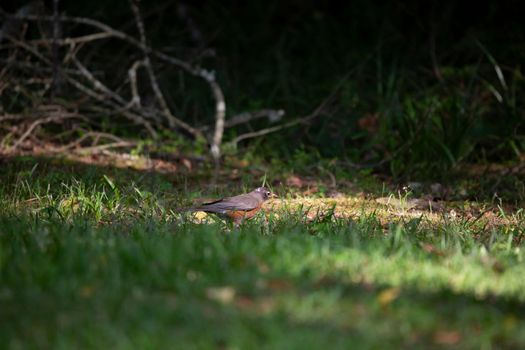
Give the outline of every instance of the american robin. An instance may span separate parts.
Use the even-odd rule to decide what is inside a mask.
[[[207,202],[195,207],[189,208],[187,210],[192,212],[201,211],[218,215],[220,217],[231,220],[232,220],[236,227],[245,219],[249,219],[256,215],[262,208],[263,203],[271,197],[276,197],[276,195],[264,187],[260,187],[248,193],[231,197],[224,198],[210,202]]]

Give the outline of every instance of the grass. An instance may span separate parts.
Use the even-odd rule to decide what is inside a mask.
[[[0,343],[6,349],[49,348],[153,348],[280,348],[284,349],[335,348],[520,348],[525,346],[525,295],[522,211],[501,211],[494,217],[469,218],[468,211],[456,208],[457,214],[404,211],[371,199],[348,196],[342,199],[308,199],[309,206],[299,206],[295,198],[274,203],[275,213],[246,223],[236,230],[217,221],[181,215],[172,209],[187,202],[194,186],[159,175],[112,169],[48,163],[28,160],[5,163],[0,190]]]

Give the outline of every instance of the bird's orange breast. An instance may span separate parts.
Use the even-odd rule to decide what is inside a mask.
[[[261,208],[262,207],[258,207],[251,210],[246,211],[240,210],[235,210],[229,211],[225,214],[234,221],[238,221],[242,219],[247,219],[251,218],[256,215]]]

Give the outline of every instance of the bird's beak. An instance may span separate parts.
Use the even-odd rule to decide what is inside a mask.
[[[271,193],[269,197],[270,198],[279,198],[279,196],[277,194],[273,193]]]

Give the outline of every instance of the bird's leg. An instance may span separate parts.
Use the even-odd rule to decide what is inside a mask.
[[[240,220],[234,220],[233,222],[235,230],[236,228],[237,230],[242,222],[242,219]]]
[[[236,218],[233,220],[234,226],[237,230],[240,226],[240,225],[244,223],[244,216],[240,216],[242,217]]]

